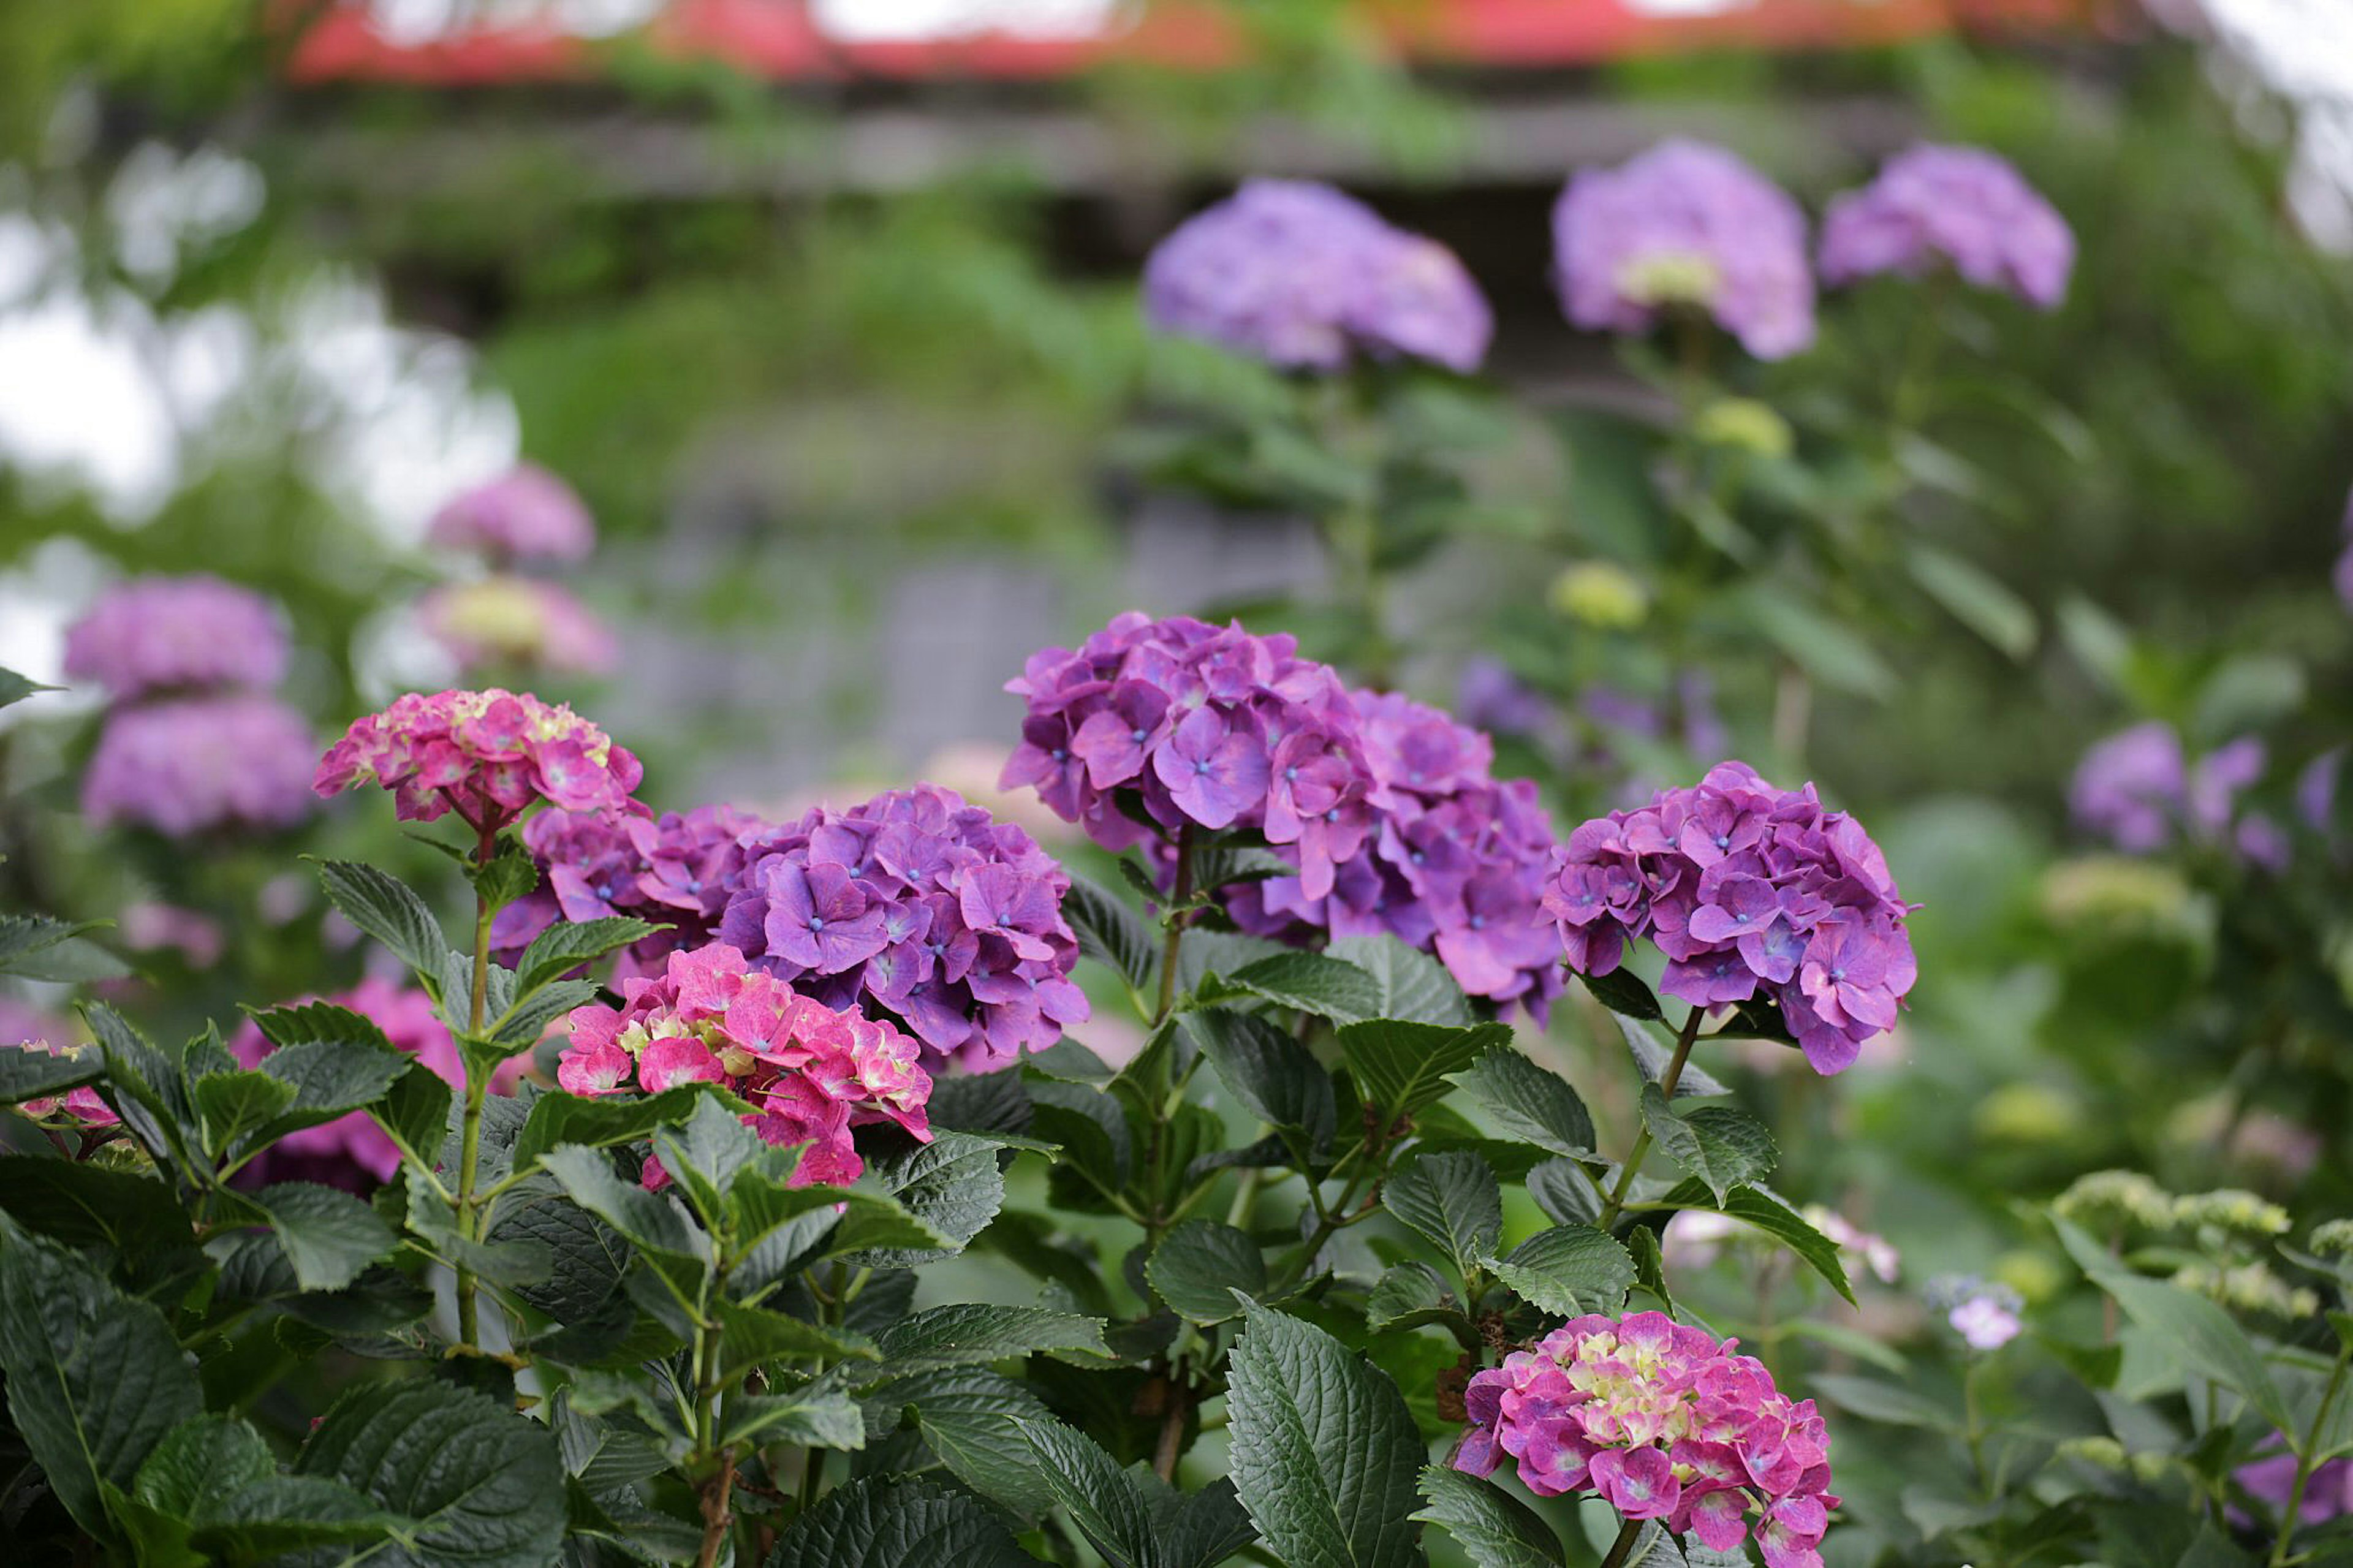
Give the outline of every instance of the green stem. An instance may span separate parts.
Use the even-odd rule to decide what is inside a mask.
[[[488,1083],[460,1051],[465,1084],[457,1193],[455,1200],[457,1226],[461,1239],[477,1240],[478,1203],[476,1186],[482,1122]],[[480,1038],[487,1005],[491,935],[494,911],[488,898],[478,890],[469,1009],[469,1036]],[[472,1269],[461,1262],[457,1271],[455,1288],[460,1343],[470,1350],[479,1349],[479,1288]],[[477,866],[487,866],[497,853],[496,833],[486,828],[480,833],[476,854]]]
[[[1606,1232],[1625,1210],[1628,1194],[1653,1140],[1646,1123],[1640,1131],[1605,1205],[1598,1224]],[[1663,1097],[1671,1103],[1707,1009],[1694,1003],[1683,1026],[1672,1057],[1658,1085]]]
[[[1165,934],[1157,1002],[1151,1023],[1155,1027],[1166,1019],[1175,1005],[1183,931],[1188,911],[1186,907],[1194,894],[1192,852],[1194,830],[1189,824],[1180,829],[1176,844],[1176,868]]]
[[[2269,1568],[2283,1568],[2291,1561],[2289,1546],[2295,1529],[2307,1485],[2315,1468],[2314,1457],[2321,1434],[2345,1383],[2349,1361],[2353,1361],[2353,1341],[2343,1343],[2333,1365],[2331,1376],[2297,1456],[2297,1467],[2280,1524],[2279,1534],[2268,1561]]]
[[[1627,1520],[1622,1521],[1620,1530],[1601,1564],[1601,1568],[1623,1568],[1641,1533],[1641,1521]]]

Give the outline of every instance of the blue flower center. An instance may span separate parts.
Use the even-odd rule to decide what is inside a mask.
[[[1148,732],[1145,729],[1139,727],[1131,731],[1131,738],[1133,742],[1140,745],[1147,740]]]
[[[1295,765],[1290,765],[1284,771],[1283,776],[1287,782],[1295,782],[1299,775],[1299,768]]]
[[[1205,759],[1193,763],[1193,771],[1196,776],[1206,777],[1211,771],[1211,763]]]
[[[820,931],[824,929],[826,922],[822,917],[813,915],[809,920],[808,928],[812,932]]]
[[[1057,747],[1050,752],[1050,758],[1058,763],[1067,761],[1070,754],[1065,748]]]
[[[1483,930],[1487,919],[1482,915],[1474,915],[1468,920],[1469,930],[1477,931]]]

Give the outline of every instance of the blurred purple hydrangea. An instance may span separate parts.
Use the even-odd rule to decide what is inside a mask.
[[[520,669],[562,674],[608,674],[618,661],[619,647],[612,631],[569,591],[554,584],[504,574],[432,588],[417,602],[417,612],[423,629],[458,660],[462,672],[470,675],[488,668],[499,671]]]
[[[1362,851],[1339,862],[1328,890],[1313,892],[1302,877],[1279,877],[1235,888],[1228,901],[1238,922],[1259,934],[1275,936],[1315,930],[1338,937],[1388,933],[1439,957],[1467,994],[1501,1003],[1520,1002],[1540,1019],[1561,985],[1557,948],[1539,907],[1556,840],[1532,783],[1499,783],[1491,776],[1493,747],[1487,736],[1401,695],[1356,692],[1351,696],[1373,782],[1366,798],[1369,830],[1360,835]]]
[[[1883,272],[1915,278],[1946,264],[1976,287],[2004,289],[2045,310],[2056,308],[2065,294],[2076,251],[2072,231],[2054,208],[2002,158],[1979,148],[1921,144],[1888,160],[1872,184],[1834,198],[1825,215],[1819,258],[1824,281],[1836,287]]]
[[[1335,188],[1309,182],[1253,179],[1227,199],[1188,218],[1156,247],[1144,270],[1146,319],[1160,331],[1208,340],[1283,367],[1338,372],[1358,353],[1377,358],[1415,356],[1468,374],[1482,363],[1493,329],[1489,306],[1458,258],[1438,242],[1395,228],[1366,206]]]
[[[578,495],[561,479],[544,468],[526,463],[494,479],[462,492],[445,503],[429,524],[428,542],[441,548],[478,552],[498,567],[528,561],[579,562],[592,552],[596,536],[594,521]]]
[[[2346,537],[2346,544],[2336,563],[2333,574],[2334,587],[2340,600],[2349,609],[2353,609],[2353,496],[2349,496],[2343,521],[2343,531]]]
[[[1813,272],[1808,258],[1806,217],[1792,198],[1734,154],[1713,144],[1680,139],[1662,142],[1615,169],[1581,169],[1570,179],[1554,209],[1555,280],[1568,321],[1585,329],[1640,333],[1651,328],[1664,310],[1680,306],[1704,311],[1759,359],[1778,360],[1807,349],[1815,337]]]
[[[1550,700],[1500,660],[1481,654],[1466,660],[1459,675],[1455,707],[1464,723],[1487,732],[1548,743],[1557,739],[1561,728],[1559,716]]]
[[[2339,1458],[2323,1461],[2310,1470],[2297,1511],[2299,1527],[2316,1525],[2353,1511],[2353,1458]],[[2238,1468],[2232,1477],[2253,1498],[2269,1506],[2275,1520],[2284,1514],[2300,1467],[2284,1435],[2274,1451]],[[2247,1522],[2242,1511],[2234,1507],[2230,1511],[2237,1521]]]
[[[2172,727],[2154,720],[2113,735],[2093,746],[2080,761],[2069,788],[2070,809],[2076,824],[2130,854],[2147,854],[2168,847],[2180,839],[2231,846],[2245,860],[2272,870],[2284,869],[2290,848],[2278,825],[2260,813],[2239,811],[2238,798],[2262,778],[2266,763],[2266,750],[2256,737],[2241,737],[2191,761]]]
[[[1669,959],[1660,990],[1705,1008],[1770,996],[1817,1072],[1831,1075],[1852,1064],[1864,1040],[1892,1026],[1918,972],[1904,922],[1908,911],[1881,851],[1852,816],[1823,809],[1813,787],[1777,791],[1743,763],[1726,762],[1711,770],[1696,787],[1662,791],[1645,807],[1588,821],[1570,834],[1542,905],[1555,921],[1570,968],[1592,977],[1618,969],[1628,938],[1648,938]]]
[[[987,1068],[1054,1043],[1063,1028],[1090,1016],[1085,996],[1068,977],[1079,949],[1060,909],[1070,877],[1029,835],[938,785],[920,784],[910,790],[890,791],[848,811],[813,809],[796,824],[743,837],[742,864],[719,921],[718,939],[828,1007],[881,1012],[903,1022],[933,1062],[950,1057],[968,1067]],[[689,901],[707,880],[690,854],[670,871],[671,898]]]
[[[159,693],[229,689],[267,689],[282,679],[288,664],[288,642],[273,605],[258,594],[209,574],[132,579],[106,591],[65,635],[64,671],[70,679],[96,680],[118,702]]]
[[[308,723],[299,712],[270,698],[248,693],[171,700],[116,710],[108,716],[82,781],[81,807],[93,825],[133,824],[178,838],[218,831],[281,829],[301,821],[312,810],[311,778],[318,750]]]
[[[526,822],[522,839],[545,873],[539,889],[501,911],[493,931],[493,944],[503,952],[517,952],[558,920],[585,921],[619,914],[670,927],[632,945],[617,960],[617,977],[659,975],[670,952],[698,948],[714,941],[729,899],[739,887],[746,859],[744,842],[774,831],[774,824],[723,804],[655,816],[633,803],[620,813],[543,812]]]
[[[2024,1301],[2017,1290],[2008,1285],[1974,1276],[1943,1276],[1930,1281],[1923,1292],[1929,1306],[1944,1313],[1947,1323],[1973,1351],[1989,1352],[1999,1349],[2023,1331]]]
[[[1041,649],[1007,688],[1029,702],[1022,740],[1007,764],[1000,788],[1033,787],[1050,808],[1114,852],[1194,828],[1255,832],[1275,846],[1294,846],[1309,898],[1329,893],[1335,868],[1355,855],[1374,825],[1371,774],[1347,691],[1329,667],[1297,657],[1295,639],[1284,634],[1257,637],[1235,625],[1220,628],[1184,616],[1156,621],[1133,611],[1116,618],[1077,650]]]

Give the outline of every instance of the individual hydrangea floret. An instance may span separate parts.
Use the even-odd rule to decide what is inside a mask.
[[[446,502],[430,522],[427,538],[437,547],[477,552],[499,566],[529,561],[577,562],[586,559],[595,547],[596,532],[593,519],[576,493],[561,478],[536,465],[522,464],[501,477],[464,491]]]
[[[2052,1202],[2052,1212],[2072,1223],[2087,1226],[2101,1235],[2112,1234],[2132,1226],[2147,1230],[2166,1230],[2175,1223],[2176,1199],[2147,1176],[2129,1170],[2104,1170],[2081,1176]]]
[[[2018,1290],[2005,1284],[1971,1275],[1940,1277],[1930,1281],[1923,1293],[1930,1307],[1944,1313],[1948,1325],[1975,1351],[1989,1352],[2000,1348],[2022,1331],[2024,1302]]]
[[[620,811],[601,813],[544,812],[526,822],[522,837],[544,874],[534,891],[501,910],[493,930],[493,945],[502,952],[518,952],[557,921],[586,921],[613,916],[634,917],[666,928],[627,949],[617,963],[620,975],[658,973],[670,952],[714,941],[727,903],[742,884],[745,842],[775,831],[774,825],[754,814],[722,804],[658,816],[635,803]]]
[[[1288,935],[1307,929],[1339,937],[1388,933],[1438,956],[1467,993],[1501,1003],[1520,1001],[1540,1018],[1560,984],[1556,948],[1539,907],[1556,840],[1532,783],[1492,778],[1493,746],[1487,736],[1404,696],[1357,691],[1349,695],[1372,783],[1363,798],[1361,828],[1353,802],[1337,820],[1309,826],[1337,863],[1327,889],[1318,895],[1303,874],[1241,885],[1227,900],[1238,923],[1262,935]],[[1296,859],[1301,845],[1279,852]]]
[[[2039,309],[2053,310],[2064,298],[2075,255],[2074,237],[2063,218],[2006,160],[1979,147],[1918,145],[1888,160],[1872,184],[1832,199],[1824,217],[1820,256],[1823,281],[1836,286],[1885,272],[1917,278],[1945,265],[1975,287],[2005,290]]]
[[[1648,938],[1669,960],[1659,989],[1699,1007],[1712,1007],[1770,996],[1816,1070],[1830,1075],[1852,1065],[1864,1040],[1892,1026],[1918,972],[1904,921],[1909,910],[1877,846],[1851,815],[1824,810],[1812,785],[1777,791],[1743,763],[1726,762],[1711,770],[1697,786],[1662,792],[1646,806],[1588,821],[1574,831],[1559,854],[1543,910],[1555,921],[1569,967],[1587,976],[1607,975],[1620,966],[1629,939]]]
[[[1695,141],[1670,139],[1614,169],[1582,169],[1569,181],[1554,209],[1555,280],[1568,321],[1582,329],[1636,333],[1647,331],[1666,310],[1681,308],[1705,313],[1759,359],[1781,359],[1810,347],[1815,336],[1814,288],[1804,214],[1788,195],[1727,150]]]
[[[315,808],[310,787],[317,743],[303,715],[270,697],[244,693],[164,700],[116,710],[108,715],[81,782],[83,815],[95,826],[128,825],[147,827],[174,839],[229,831],[272,831],[297,825]]]
[[[1767,1367],[1702,1330],[1675,1322],[1663,1312],[1646,1311],[1622,1318],[1581,1316],[1470,1380],[1464,1401],[1472,1426],[1454,1459],[1456,1468],[1484,1477],[1509,1458],[1523,1483],[1540,1497],[1592,1492],[1630,1521],[1654,1520],[1716,1552],[1738,1552],[1753,1526],[1767,1568],[1820,1568],[1819,1546],[1839,1498],[1831,1494],[1827,1429],[1811,1401],[1793,1402],[1778,1390]]]
[[[401,821],[432,821],[453,810],[471,827],[488,837],[543,800],[565,811],[624,811],[643,774],[637,758],[569,708],[494,688],[401,696],[385,711],[356,721],[320,763],[312,787],[324,797],[368,782],[394,792]]]
[[[1452,253],[1436,241],[1392,227],[1366,206],[1331,186],[1307,182],[1256,179],[1180,226],[1155,248],[1144,273],[1146,318],[1158,330],[1212,341],[1281,367],[1337,372],[1357,355],[1424,358],[1465,374],[1479,367],[1493,333],[1492,312],[1473,280]]]
[[[285,676],[289,655],[287,638],[276,609],[268,599],[249,590],[208,574],[132,579],[105,592],[65,634],[63,668],[69,679],[95,680],[118,702],[162,692],[271,689]]]
[[[890,1014],[921,1040],[926,1059],[987,1068],[1054,1043],[1065,1026],[1090,1016],[1084,994],[1068,978],[1079,948],[1060,906],[1071,886],[1068,873],[1025,832],[934,784],[887,792],[847,811],[817,808],[791,826],[741,836],[740,872],[733,873],[717,934],[757,963],[831,1007]],[[685,886],[707,876],[682,863],[670,882],[679,899],[696,898]]]
[[[723,1084],[755,1108],[744,1121],[773,1145],[807,1144],[792,1181],[797,1185],[855,1181],[864,1168],[851,1134],[856,1126],[892,1122],[921,1141],[931,1137],[926,1108],[932,1086],[916,1042],[886,1022],[834,1008],[748,963],[742,951],[723,943],[670,953],[660,974],[624,980],[619,1008],[596,1004],[573,1010],[557,1074],[560,1086],[573,1093],[595,1097],[631,1089],[652,1093],[696,1081]],[[667,1184],[658,1162],[644,1173],[649,1187]]]
[[[571,593],[559,585],[527,577],[500,574],[434,588],[420,599],[416,609],[422,627],[470,672],[483,668],[526,668],[557,674],[598,675],[609,673],[618,661],[619,648],[613,632]]]
[[[1860,1258],[1871,1274],[1883,1284],[1893,1284],[1900,1274],[1901,1256],[1897,1248],[1880,1235],[1864,1230],[1837,1212],[1820,1205],[1805,1205],[1800,1215],[1841,1249]]]

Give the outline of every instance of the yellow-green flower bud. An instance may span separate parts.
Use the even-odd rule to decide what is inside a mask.
[[[1644,622],[1649,609],[1649,594],[1641,581],[1624,569],[1608,562],[1588,561],[1565,568],[1551,584],[1550,603],[1560,614],[1602,630],[1630,630]]]

